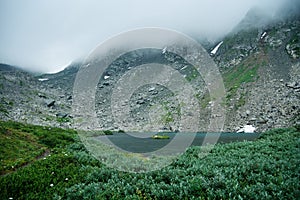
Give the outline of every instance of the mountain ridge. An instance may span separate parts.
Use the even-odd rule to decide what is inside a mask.
[[[218,66],[222,74],[227,94],[224,103],[227,113],[224,131],[236,131],[247,124],[255,126],[259,132],[276,127],[287,127],[299,123],[300,109],[299,95],[300,87],[299,63],[300,47],[299,42],[300,26],[299,17],[296,13],[284,20],[274,21],[245,29],[238,27],[218,42],[223,41],[215,53],[210,55]],[[72,115],[72,89],[76,74],[81,66],[81,62],[74,62],[59,73],[34,76],[26,72],[16,70],[8,65],[4,65],[0,71],[0,83],[2,96],[0,113],[1,119],[7,120],[24,121],[28,123],[67,127],[76,127],[76,121]],[[164,101],[170,102],[171,110],[157,111],[156,116],[160,116],[162,128],[174,130],[181,129],[177,126],[179,117],[174,102],[163,88],[156,86],[150,86],[139,91],[146,94],[150,91],[150,95],[133,97],[131,105],[136,122],[144,123],[147,118],[144,114],[150,105],[155,103],[155,98]],[[114,84],[116,80],[111,76],[115,73],[118,78],[119,69],[128,68],[129,64],[144,54],[137,52],[137,54],[128,54],[129,57],[119,60],[109,73],[112,73],[108,79],[100,78],[98,87],[109,91],[109,85]],[[199,92],[199,103],[203,109],[203,116],[208,118],[213,100],[209,99],[203,89]],[[245,23],[257,18],[259,14],[253,9],[238,26],[243,27]],[[174,55],[165,55],[162,59],[177,61],[178,68],[183,63]],[[119,129],[108,119],[103,121],[105,129]],[[102,105],[101,109],[106,109],[108,105],[102,103],[105,98],[97,102]],[[213,44],[205,45],[206,51],[213,50]],[[193,75],[192,71],[186,71],[185,76]],[[167,109],[161,104],[162,110]],[[19,71],[14,75],[12,71]],[[99,110],[101,114],[105,111]],[[252,16],[254,11],[254,19]]]

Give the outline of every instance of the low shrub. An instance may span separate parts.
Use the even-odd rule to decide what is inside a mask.
[[[159,170],[139,174],[122,172],[106,167],[88,153],[82,143],[77,139],[70,140],[66,137],[59,138],[56,142],[60,145],[48,145],[56,147],[51,148],[51,155],[35,161],[31,164],[12,173],[0,177],[0,199],[7,199],[11,197],[15,199],[143,199],[299,199],[300,183],[300,157],[299,152],[300,140],[300,131],[295,128],[277,129],[266,132],[256,141],[235,142],[226,144],[217,144],[206,157],[202,157],[202,147],[194,146],[188,148],[186,152],[179,157],[170,165]],[[28,129],[31,133],[36,131],[42,127],[13,124],[15,130]],[[72,131],[58,129],[68,135],[73,135]],[[33,134],[36,138],[39,142],[39,134]]]

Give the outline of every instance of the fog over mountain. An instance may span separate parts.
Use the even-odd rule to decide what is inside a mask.
[[[86,57],[97,45],[112,36],[121,32],[132,29],[142,27],[160,27],[173,29],[195,37],[201,37],[213,42],[231,31],[244,17],[251,8],[256,7],[262,10],[263,13],[271,19],[276,17],[278,9],[284,8],[293,8],[298,6],[299,2],[295,0],[245,0],[241,1],[237,0],[190,0],[186,1],[172,0],[157,1],[151,0],[125,0],[121,1],[115,0],[78,0],[74,1],[70,0],[60,1],[62,0],[42,1],[26,0],[22,1],[14,0],[2,0],[0,3],[0,27],[1,31],[0,40],[0,63],[5,63],[22,67],[28,70],[40,72],[55,72],[63,69],[72,61]],[[281,13],[281,18],[286,13]]]

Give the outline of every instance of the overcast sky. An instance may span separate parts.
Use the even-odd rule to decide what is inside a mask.
[[[144,27],[158,27],[174,29],[189,35],[203,35],[213,40],[230,31],[244,16],[251,7],[256,6],[266,10],[271,13],[287,0],[0,0],[0,62],[22,67],[29,70],[44,72],[56,72],[62,69],[76,59],[83,59],[99,44],[110,37],[121,32],[135,28]]]

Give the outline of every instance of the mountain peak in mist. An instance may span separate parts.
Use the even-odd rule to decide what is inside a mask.
[[[254,28],[259,28],[264,26],[269,23],[272,19],[270,15],[269,15],[260,8],[258,7],[253,7],[248,11],[243,19],[238,24],[234,29],[233,32],[237,32],[242,30],[246,30]]]

